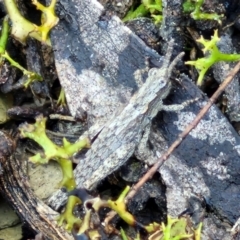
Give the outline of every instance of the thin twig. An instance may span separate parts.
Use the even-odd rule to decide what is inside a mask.
[[[74,122],[75,122],[77,121],[73,118],[75,117],[70,116],[66,116],[59,114],[50,114],[49,117],[51,119],[56,119],[69,121]]]
[[[213,104],[222,93],[225,89],[230,83],[239,70],[240,68],[240,61],[230,72],[222,83],[217,90],[208,101],[206,105],[204,106],[196,117],[185,129],[178,137],[168,149],[157,161],[141,179],[133,186],[131,190],[126,197],[125,200],[127,202],[131,199],[148,179],[152,178],[152,177],[169,157],[170,155],[175,149],[189,133],[193,128],[195,128],[200,121],[208,111]],[[116,215],[112,213],[114,212],[110,212],[110,213],[104,222],[107,223]]]

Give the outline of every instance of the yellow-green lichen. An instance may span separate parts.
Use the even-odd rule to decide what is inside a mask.
[[[186,238],[192,239],[192,236],[198,236],[195,240],[200,240],[201,226],[195,231],[187,231],[187,223],[186,219],[174,219],[168,216],[167,224],[152,223],[146,226],[143,225],[137,222],[134,216],[127,210],[125,198],[131,188],[127,186],[116,200],[102,200],[100,197],[92,198],[82,189],[76,189],[70,192],[69,195],[65,210],[57,219],[59,227],[64,225],[66,230],[70,231],[74,228],[78,228],[78,232],[74,234],[78,237],[87,234],[92,239],[99,238],[100,236],[99,232],[92,228],[90,221],[93,212],[97,213],[101,208],[105,208],[107,207],[117,212],[118,215],[128,224],[132,226],[138,226],[145,229],[148,233],[153,235],[157,233],[161,236],[160,240],[180,240]],[[44,153],[41,155],[36,155],[30,160],[36,163],[46,163],[51,159],[52,159],[58,162],[62,168],[63,174],[64,176],[61,184],[65,186],[69,192],[76,187],[76,185],[73,174],[72,163],[66,156],[70,157],[75,152],[84,147],[89,147],[89,140],[87,139],[80,143],[72,144],[63,139],[63,146],[56,146],[46,135],[45,130],[46,118],[39,116],[36,120],[36,124],[22,124],[20,127],[21,136],[30,138],[37,142],[44,149]],[[85,209],[85,215],[82,220],[73,215],[73,209],[76,204],[82,204]],[[84,199],[81,199],[75,196],[79,196]],[[90,210],[87,206],[91,206]],[[136,239],[140,239],[138,236]]]
[[[163,222],[161,225],[162,225],[163,238],[162,236],[161,240],[178,240],[185,239],[189,238],[193,236],[193,234],[189,234],[186,232],[187,226],[187,220],[184,218],[175,219],[168,216],[166,226]]]
[[[236,61],[240,60],[240,54],[228,54],[220,52],[217,46],[217,42],[221,39],[218,36],[218,32],[219,31],[215,30],[211,40],[205,40],[202,35],[200,39],[196,40],[204,46],[204,47],[202,51],[206,56],[202,58],[200,58],[194,61],[188,61],[184,63],[190,65],[196,66],[195,67],[199,73],[199,76],[197,81],[197,85],[202,85],[203,79],[208,69],[214,64],[220,61]]]
[[[59,146],[54,143],[50,140],[46,134],[45,130],[46,120],[48,120],[41,115],[36,118],[36,120],[35,124],[31,124],[25,123],[20,125],[19,129],[22,137],[26,138],[26,137],[31,139],[35,141],[44,149],[44,153],[42,154],[39,153],[29,159],[30,161],[34,163],[45,164],[51,159],[58,161],[60,159],[67,159],[71,158],[73,154],[79,151],[83,148],[88,148],[90,145],[89,139],[86,138],[81,141],[78,141],[74,143],[73,144],[67,141],[67,139],[63,138],[63,142],[62,146]]]
[[[82,222],[83,221],[75,216],[74,217],[73,210],[75,205],[81,203],[81,200],[78,198],[74,196],[69,196],[68,199],[68,201],[65,208],[64,212],[60,214],[61,215],[57,218],[58,224],[59,226],[66,225],[64,226],[66,230],[71,231],[75,225],[80,226]]]
[[[26,78],[26,80],[23,85],[26,89],[29,85],[30,84],[35,81],[42,81],[42,77],[36,73],[29,71],[20,65],[19,63],[12,59],[6,50],[7,41],[8,39],[9,27],[8,20],[8,16],[6,16],[3,21],[2,29],[0,39],[0,59],[1,63],[4,59],[8,60],[11,65],[17,68],[23,72],[23,74]]]
[[[21,137],[25,138],[29,138],[33,140],[39,144],[43,148],[44,152],[42,154],[38,153],[34,156],[29,158],[30,161],[36,164],[45,164],[49,162],[49,160],[53,160],[57,161],[60,165],[62,169],[63,175],[62,186],[66,187],[69,191],[75,188],[76,184],[73,174],[72,161],[70,160],[74,153],[78,152],[83,148],[89,148],[90,144],[89,139],[86,138],[80,141],[73,143],[68,142],[64,137],[63,140],[63,145],[59,146],[54,143],[50,140],[46,134],[45,129],[47,119],[41,115],[36,118],[36,122],[33,124],[24,123],[19,126],[20,133]]]
[[[29,21],[21,15],[20,11],[17,7],[15,0],[4,0],[4,3],[7,11],[12,23],[12,28],[11,32],[14,37],[21,42],[24,43],[26,42],[26,38],[29,36],[38,40],[46,44],[50,45],[50,41],[48,35],[49,31],[57,24],[59,20],[55,13],[55,8],[56,0],[52,0],[50,6],[46,7],[41,4],[36,0],[31,1],[36,7],[38,9],[42,12],[42,25],[38,26]]]
[[[223,19],[223,15],[220,15],[216,13],[209,13],[203,12],[201,8],[204,3],[204,0],[186,0],[183,4],[183,11],[186,13],[190,13],[191,11],[191,17],[195,20],[215,20],[219,22],[219,25],[221,22],[222,17]]]
[[[132,8],[131,9],[123,19],[123,21],[128,21],[139,17],[143,17],[149,15],[154,19],[155,24],[161,23],[162,19],[162,0],[142,0],[142,2],[136,9]]]
[[[129,213],[126,209],[126,205],[124,201],[125,198],[131,187],[127,186],[116,201],[110,200],[108,200],[108,206],[113,210],[117,212],[118,214],[124,221],[130,225],[134,225],[135,221],[135,219],[133,215]]]

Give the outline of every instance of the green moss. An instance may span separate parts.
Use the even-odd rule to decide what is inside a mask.
[[[204,0],[186,0],[183,4],[183,10],[186,14],[187,13],[191,12],[191,17],[195,20],[215,20],[219,22],[219,25],[221,22],[222,17],[223,19],[223,15],[219,15],[215,13],[208,13],[202,12],[201,8],[204,2]]]
[[[198,70],[199,74],[198,80],[197,81],[197,85],[202,85],[203,79],[208,69],[214,64],[220,61],[236,61],[240,60],[240,54],[227,54],[220,52],[217,46],[217,42],[221,39],[218,36],[218,32],[216,29],[210,41],[205,39],[201,36],[201,38],[197,40],[200,43],[204,46],[203,50],[202,50],[205,55],[206,53],[206,57],[200,58],[194,61],[189,61],[185,62],[185,64],[192,65]]]

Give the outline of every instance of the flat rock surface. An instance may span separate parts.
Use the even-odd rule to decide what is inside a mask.
[[[62,172],[60,166],[56,162],[50,161],[49,164],[41,165],[37,165],[30,163],[28,165],[28,170],[29,182],[31,186],[32,190],[33,190],[37,197],[44,201],[48,199],[59,187],[59,183],[61,182],[62,178]]]
[[[13,227],[9,228],[8,228],[1,230],[0,231],[0,239],[15,240],[21,240],[22,238],[22,224],[19,224]]]
[[[20,222],[20,220],[16,213],[13,210],[1,196],[0,201],[0,229],[4,229],[8,227],[11,227],[15,225]]]

